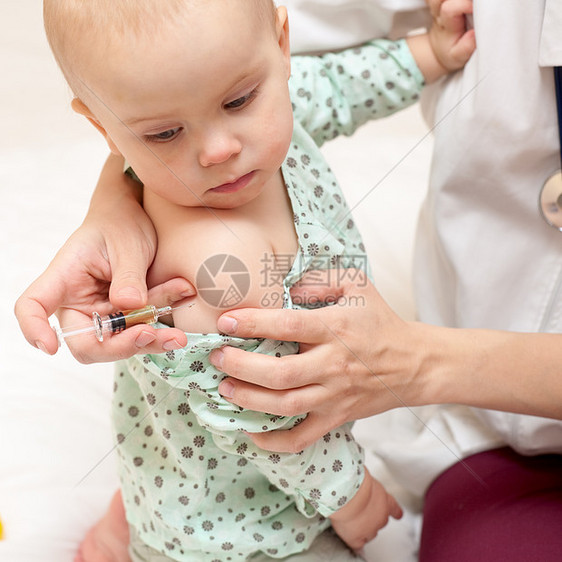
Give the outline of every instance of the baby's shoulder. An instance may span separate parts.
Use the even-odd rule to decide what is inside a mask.
[[[206,208],[177,208],[163,220],[154,221],[158,242],[155,264],[158,270],[170,274],[171,270],[193,280],[203,264],[218,258],[214,256],[231,256],[234,261],[242,262],[250,273],[256,275],[264,256],[272,252],[271,242],[259,224],[232,210],[222,210]]]
[[[176,277],[182,277],[190,281],[197,290],[194,307],[174,314],[174,324],[181,329],[191,332],[216,331],[216,322],[219,315],[227,309],[241,307],[259,307],[275,305],[282,306],[282,285],[272,287],[264,283],[264,269],[267,263],[272,263],[272,244],[263,233],[259,225],[232,211],[221,211],[199,208],[185,208],[169,217],[164,225],[156,225],[158,246],[155,259],[149,273],[150,284],[157,284]]]
[[[229,251],[235,253],[245,254],[266,249],[271,245],[268,237],[261,224],[256,220],[234,210],[213,209],[209,208],[185,208],[182,219],[173,228],[182,238],[188,236],[191,242],[199,244],[201,248],[207,248],[211,251]]]

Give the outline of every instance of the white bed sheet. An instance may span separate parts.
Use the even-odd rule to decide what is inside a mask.
[[[28,345],[19,332],[12,309],[17,296],[43,270],[67,236],[80,224],[107,150],[101,138],[85,120],[73,114],[69,108],[70,94],[49,52],[42,30],[40,1],[36,0],[2,0],[0,7],[0,120],[3,134],[0,140],[0,216],[2,269],[0,299],[0,347],[3,359],[0,369],[0,511],[5,537],[0,543],[1,562],[70,562],[84,533],[102,513],[117,485],[109,425],[109,403],[112,385],[111,365],[80,365],[64,350],[50,358]],[[414,317],[410,281],[410,263],[417,211],[424,194],[432,145],[416,107],[384,121],[367,125],[351,139],[340,139],[326,146],[325,151],[345,190],[368,247],[380,291],[404,318]],[[403,521],[391,523],[367,549],[369,560],[387,562],[409,562],[414,559],[418,517],[408,511]],[[384,479],[373,449],[373,437],[385,430],[385,415],[357,423],[356,432],[368,451],[368,465]]]

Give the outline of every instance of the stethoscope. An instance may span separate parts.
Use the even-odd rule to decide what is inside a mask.
[[[547,179],[542,188],[539,198],[539,207],[544,220],[551,226],[562,231],[562,170],[558,170],[551,176]],[[554,67],[554,77],[557,107],[558,126],[561,163],[562,165],[562,66]]]

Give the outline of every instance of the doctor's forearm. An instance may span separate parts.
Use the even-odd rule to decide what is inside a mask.
[[[433,327],[429,329],[440,331],[438,350],[426,364],[427,372],[422,374],[428,382],[425,386],[428,392],[423,398],[423,403],[455,403],[525,414],[562,419],[562,334],[532,334],[487,330],[468,330]]]
[[[93,232],[97,232],[104,238],[107,249],[109,262],[114,265],[127,254],[133,254],[142,260],[143,265],[142,269],[131,271],[131,276],[144,280],[147,268],[153,260],[156,249],[156,234],[151,220],[143,209],[143,189],[142,184],[123,173],[124,159],[111,153],[103,168],[95,190],[92,196],[87,215],[84,222]]]

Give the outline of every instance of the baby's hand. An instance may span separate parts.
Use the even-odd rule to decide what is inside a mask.
[[[343,507],[330,517],[332,526],[341,539],[354,551],[359,551],[364,545],[375,537],[380,529],[387,524],[389,517],[400,519],[403,513],[395,498],[386,492],[383,486],[365,470],[365,478],[356,495]]]
[[[467,28],[466,16],[472,13],[472,0],[427,0],[433,19],[433,24],[429,32],[429,40],[435,55],[442,66],[449,72],[463,67],[470,58],[476,47],[475,35],[474,30]]]

